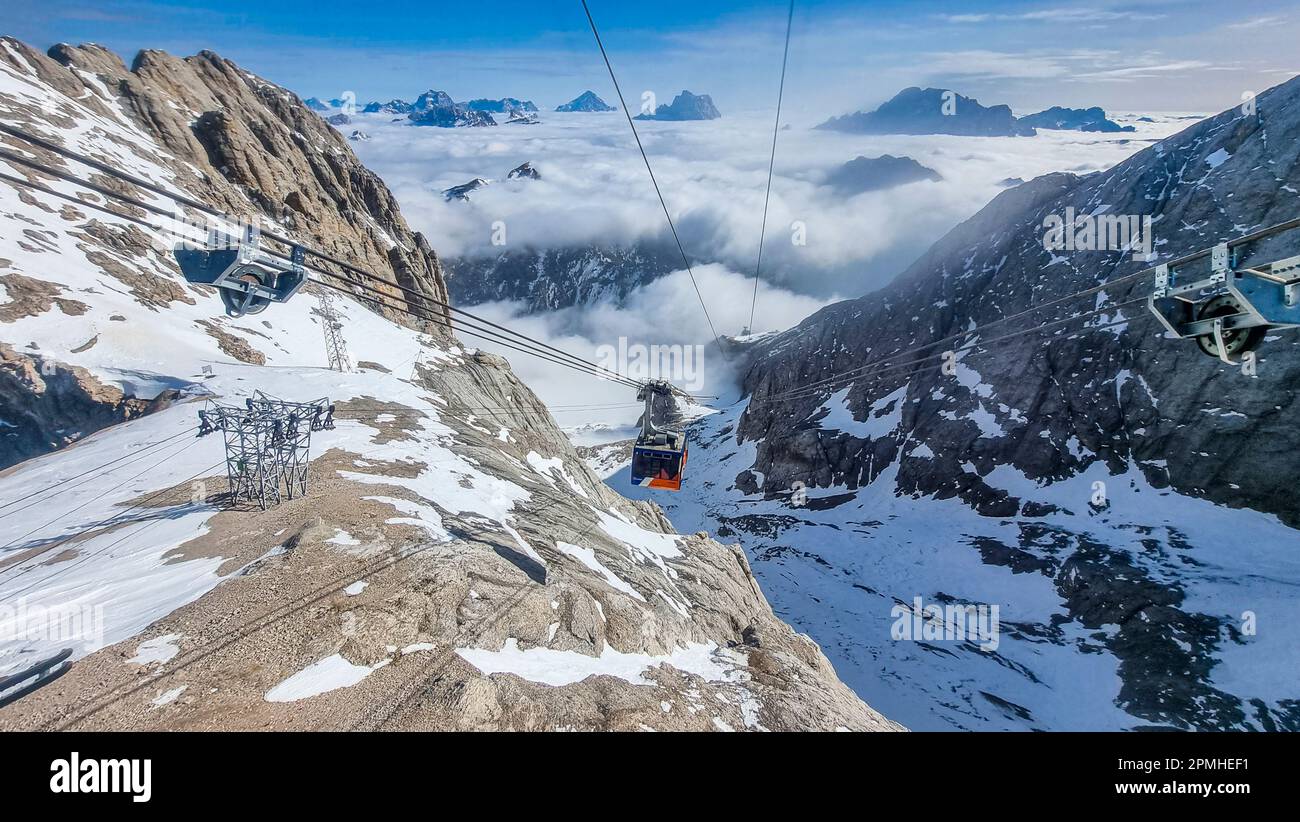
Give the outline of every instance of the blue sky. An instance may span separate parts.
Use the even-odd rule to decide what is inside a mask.
[[[1276,84],[1300,69],[1300,15],[1292,3],[1155,0],[1123,2],[956,2],[797,0],[790,69],[791,115],[816,120],[833,113],[874,105],[906,85],[940,85],[1021,110],[1050,105],[1102,105],[1123,110],[1219,110],[1233,105],[1243,93]],[[551,107],[590,87],[606,98],[612,96],[578,0],[495,0],[407,3],[326,0],[279,2],[69,2],[65,0],[7,0],[0,14],[0,31],[44,48],[56,42],[100,42],[129,57],[145,46],[187,55],[207,47],[304,96],[334,97],[350,89],[362,101],[414,96],[429,87],[446,91],[456,98],[517,96]],[[662,99],[684,88],[712,94],[722,110],[771,106],[778,68],[786,2],[656,0],[644,3],[589,0],[628,93],[652,90]]]

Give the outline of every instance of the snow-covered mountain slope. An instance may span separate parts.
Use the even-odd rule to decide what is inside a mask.
[[[356,374],[327,370],[316,285],[254,317],[227,319],[214,292],[185,284],[172,261],[168,234],[5,183],[0,185],[0,339],[6,360],[0,415],[20,440],[44,441],[28,429],[83,419],[74,402],[166,401],[122,412],[130,421],[94,432],[90,422],[0,475],[0,676],[65,647],[76,661],[68,674],[0,711],[2,728],[78,728],[895,729],[840,682],[816,645],[774,618],[740,551],[700,536],[678,537],[656,507],[623,500],[589,471],[543,406],[500,358],[466,349],[435,327],[395,322],[345,298],[339,305]],[[291,95],[211,54],[180,60],[148,51],[129,73],[104,49],[55,47],[71,68],[12,41],[0,42],[0,116],[140,175],[243,214],[294,212],[276,223],[286,232],[335,231],[319,243],[439,299],[445,293],[436,257],[406,226],[383,185],[361,167],[342,138],[312,137],[330,129]],[[228,507],[221,435],[195,438],[199,399],[239,406],[256,391],[299,402],[326,396],[336,405],[337,429],[313,434],[310,493],[264,510]],[[216,119],[231,139],[190,145]],[[32,178],[26,169],[2,164],[4,173]],[[144,114],[181,111],[179,121]],[[72,184],[41,180],[71,194]]]
[[[1115,476],[1101,462],[1069,480],[1037,484],[1011,467],[998,467],[983,478],[1045,515],[984,517],[960,500],[901,492],[898,462],[887,463],[863,486],[808,487],[805,505],[738,490],[735,476],[755,463],[756,444],[735,442],[742,405],[691,425],[690,476],[681,493],[660,502],[676,528],[708,530],[722,540],[739,540],[778,615],[822,645],[843,680],[871,705],[915,730],[1097,730],[1160,727],[1214,729],[1294,729],[1300,726],[1294,677],[1300,610],[1294,597],[1300,576],[1295,532],[1269,514],[1225,508],[1150,485],[1136,467]],[[918,596],[923,605],[997,605],[1000,625],[995,648],[984,650],[980,638],[895,636],[901,607],[906,607],[908,622]],[[908,437],[898,408],[874,421],[880,436]],[[1098,481],[1105,482],[1112,504],[1104,511],[1088,507]],[[635,499],[624,467],[607,482]],[[907,460],[929,460],[925,444],[914,442]],[[1247,612],[1258,633],[1243,631]]]
[[[415,292],[445,303],[446,291],[438,259],[422,236],[409,229],[384,183],[359,163],[342,137],[289,92],[257,78],[209,51],[185,61],[157,51],[140,52],[129,72],[116,55],[98,46],[55,46],[47,56],[15,40],[0,37],[0,107],[6,121],[172,190],[183,191],[221,210],[259,219],[263,226],[287,232]],[[261,357],[247,350],[246,334],[233,333],[194,302],[201,292],[182,286],[170,251],[176,237],[154,238],[137,226],[106,220],[99,211],[77,208],[62,200],[48,205],[25,190],[9,192],[9,242],[0,256],[0,282],[10,299],[1,316],[11,332],[3,341],[46,364],[49,373],[31,374],[13,350],[1,344],[0,402],[7,422],[0,467],[62,445],[111,422],[134,416],[164,387],[145,376],[150,362],[169,353],[144,347],[120,308],[144,303],[151,312],[181,311],[183,327],[214,338],[227,355],[253,362]],[[205,231],[169,200],[92,171],[89,178],[177,215],[164,226],[192,240],[203,241]],[[103,298],[95,301],[43,274],[89,265],[108,278],[85,286]],[[0,145],[64,170],[87,173],[56,155],[4,134]],[[17,167],[11,171],[81,198],[74,185]],[[111,362],[117,371],[101,382],[75,370],[81,363]],[[442,335],[444,328],[392,311],[389,317]],[[372,283],[401,308],[409,292]],[[442,309],[415,299],[423,313],[439,317]],[[153,275],[159,266],[172,274],[163,280]],[[44,224],[56,214],[58,231]]]
[[[1294,593],[1300,585],[1300,509],[1286,479],[1300,472],[1295,383],[1300,370],[1300,341],[1292,331],[1269,334],[1253,376],[1202,354],[1194,344],[1166,339],[1141,303],[1152,282],[1132,279],[1051,310],[889,362],[921,361],[880,371],[882,360],[1148,267],[1128,251],[1053,252],[1043,248],[1044,219],[1064,212],[1151,216],[1157,259],[1171,259],[1300,215],[1300,84],[1300,78],[1258,95],[1258,115],[1234,108],[1170,137],[1107,171],[1082,177],[1055,173],[1009,190],[936,243],[888,289],[824,309],[791,330],[751,344],[742,405],[698,425],[687,487],[669,511],[679,529],[714,527],[721,538],[740,538],[778,612],[817,639],[858,693],[912,727],[1300,729],[1300,691],[1291,675],[1300,660]],[[895,640],[892,608],[924,603],[999,606],[1003,628],[998,648],[986,652],[964,642]],[[1300,231],[1246,248],[1242,263],[1271,261],[1297,253]],[[1082,312],[1093,315],[993,344],[992,338]],[[942,350],[964,349],[951,376],[939,368]],[[848,376],[794,396],[787,393],[845,372]]]

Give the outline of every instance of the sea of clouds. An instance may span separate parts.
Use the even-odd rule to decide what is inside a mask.
[[[1191,123],[1175,114],[1155,115],[1149,124],[1132,114],[1111,116],[1137,127],[1136,133],[1095,134],[1041,130],[1038,137],[864,136],[812,129],[816,121],[793,123],[779,133],[754,331],[786,329],[829,302],[874,291],[904,269],[932,243],[1003,190],[1009,178],[1029,179],[1055,170],[1086,174],[1107,168]],[[641,238],[667,237],[667,223],[623,114],[542,113],[540,124],[448,129],[410,126],[387,115],[357,115],[341,132],[364,131],[370,139],[352,142],[356,154],[392,188],[408,221],[444,257],[496,254],[504,250],[594,244],[620,247]],[[636,123],[718,334],[737,334],[748,324],[772,133],[771,112],[725,113],[720,121]],[[504,302],[475,310],[587,358],[622,336],[645,344],[706,344],[712,339],[691,279],[683,269],[637,290],[620,305],[588,305],[540,316],[524,316],[521,307]],[[944,178],[845,198],[822,184],[827,175],[854,157],[884,155],[910,156]],[[624,390],[503,350],[522,377],[552,406],[626,398]],[[728,393],[731,375],[714,348],[709,349],[708,393]],[[443,190],[479,177],[492,181],[466,201],[444,201]],[[541,173],[541,180],[506,180],[508,171],[528,161]],[[574,412],[562,424],[609,420],[608,414]],[[794,243],[796,220],[803,228],[806,244]]]

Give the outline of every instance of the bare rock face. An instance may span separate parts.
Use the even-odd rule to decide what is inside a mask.
[[[388,187],[354,157],[347,140],[289,92],[254,76],[209,51],[183,60],[159,51],[141,51],[129,71],[115,54],[100,46],[55,45],[46,55],[12,38],[0,38],[0,62],[4,69],[44,90],[39,102],[0,93],[0,108],[6,121],[53,142],[62,142],[67,129],[83,127],[124,153],[161,166],[173,179],[160,181],[239,219],[253,218],[402,287],[394,288],[369,278],[366,284],[390,296],[393,305],[413,307],[432,322],[385,308],[388,318],[443,338],[449,333],[444,305],[449,300],[439,260],[423,236],[409,229]],[[72,235],[81,254],[154,312],[196,302],[170,255],[137,226],[108,226],[93,209],[66,205],[58,211],[62,221],[79,225]],[[112,397],[88,388],[48,394],[46,400],[26,403],[12,391],[0,407],[0,416],[20,416],[35,425],[2,461],[8,465],[121,420],[133,397]],[[0,308],[0,325],[56,311],[73,318],[85,312],[85,300],[32,271],[18,272],[0,259],[0,279],[8,299]],[[81,174],[125,195],[151,202],[156,196],[5,135],[0,142],[7,149],[35,155],[41,162]],[[220,341],[224,352],[243,362],[260,363],[264,358],[246,340],[209,324],[203,327]],[[62,256],[48,231],[30,225],[18,240],[22,248],[40,250],[52,261]],[[85,413],[72,425],[50,404],[48,396],[73,397]],[[91,147],[89,154],[112,165],[114,158]],[[35,182],[49,182],[34,172],[19,169]],[[103,400],[102,408],[92,412],[85,403]],[[26,202],[36,202],[21,188],[17,195]]]
[[[134,418],[167,405],[172,395],[161,395],[149,401],[126,397],[120,389],[102,383],[84,369],[65,365],[30,352],[19,352],[0,342],[0,422],[0,470],[30,458],[65,446],[96,430]]]

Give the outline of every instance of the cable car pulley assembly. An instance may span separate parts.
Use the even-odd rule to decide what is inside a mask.
[[[1202,351],[1229,364],[1238,364],[1234,357],[1256,351],[1270,329],[1300,326],[1300,255],[1257,266],[1237,266],[1234,253],[1226,242],[1212,248],[1209,275],[1184,275],[1183,266],[1160,265],[1156,269],[1154,291],[1148,302],[1150,310],[1169,332],[1182,339],[1193,338]]]
[[[290,256],[290,267],[259,251],[260,233],[254,226],[247,226],[242,242],[232,243],[229,237],[215,228],[211,230],[205,248],[195,248],[187,243],[179,244],[174,253],[184,278],[191,283],[215,286],[218,290],[228,315],[238,317],[263,311],[271,302],[286,302],[300,289],[306,280],[304,264],[305,252],[301,246],[293,246]]]

